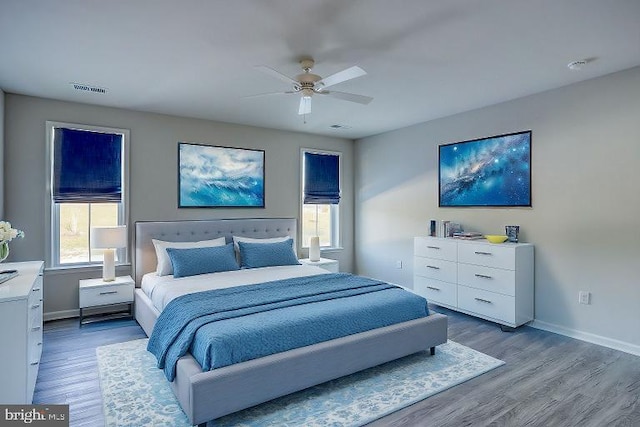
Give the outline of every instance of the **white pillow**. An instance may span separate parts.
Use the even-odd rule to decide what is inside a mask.
[[[173,274],[173,268],[166,249],[169,248],[178,248],[182,249],[189,248],[212,247],[217,246],[223,246],[227,243],[224,236],[216,239],[191,242],[171,242],[152,239],[153,244],[155,248],[157,260],[157,264],[156,275],[161,276],[169,275]]]
[[[287,241],[293,237],[287,236],[271,238],[254,238],[238,236],[233,236],[234,248],[239,259],[239,247],[238,242],[253,243],[277,243]],[[295,247],[293,249],[294,253],[297,257],[297,251]]]

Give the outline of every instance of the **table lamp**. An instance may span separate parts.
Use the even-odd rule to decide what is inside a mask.
[[[112,226],[110,227],[95,227],[91,229],[91,239],[90,237],[91,248],[98,249],[104,249],[103,256],[103,281],[107,282],[115,280],[115,248],[122,248],[127,246],[127,235],[126,226]]]

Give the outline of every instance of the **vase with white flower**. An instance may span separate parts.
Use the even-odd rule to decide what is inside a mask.
[[[8,257],[9,253],[9,242],[16,238],[23,238],[25,233],[21,230],[16,229],[11,226],[10,222],[6,221],[0,221],[0,262],[4,261]]]

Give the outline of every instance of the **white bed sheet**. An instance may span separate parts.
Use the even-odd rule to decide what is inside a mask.
[[[178,278],[174,278],[173,275],[157,276],[155,271],[145,274],[142,279],[141,288],[146,295],[150,298],[156,309],[162,311],[170,301],[182,295],[197,292],[215,289],[221,289],[236,286],[250,285],[258,283],[297,277],[311,276],[321,274],[328,274],[328,271],[316,266],[308,265],[292,265],[288,266],[282,266],[246,269]]]

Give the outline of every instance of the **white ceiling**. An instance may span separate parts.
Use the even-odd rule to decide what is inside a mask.
[[[330,0],[0,0],[0,86],[5,92],[137,110],[351,138],[362,137],[532,94],[640,65],[640,0]],[[291,89],[284,83],[253,68],[263,64],[292,77],[301,71],[297,62],[301,56],[312,56],[316,61],[315,73],[324,77],[356,64],[367,71],[368,75],[336,85],[332,89],[375,97],[367,106],[315,95],[312,112],[305,120],[297,114],[299,95],[242,98],[250,95]],[[107,88],[106,94],[75,91],[72,82]],[[592,60],[580,72],[567,69],[568,62],[587,58]],[[334,123],[350,128],[332,130]]]

